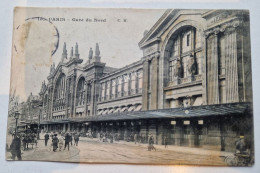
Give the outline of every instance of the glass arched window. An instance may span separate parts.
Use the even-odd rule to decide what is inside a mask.
[[[59,109],[63,109],[65,104],[65,77],[66,79],[65,74],[61,74],[63,75],[60,75],[56,82],[54,92],[53,105],[53,109],[55,110]]]
[[[175,32],[170,39],[168,47],[170,52],[169,59],[169,71],[168,69],[169,77],[169,81],[174,81],[177,77],[184,78],[192,75],[191,74],[190,68],[193,62],[197,62],[196,59],[195,55],[196,53],[195,49],[197,48],[198,39],[196,33],[196,28],[195,28],[191,26],[184,26]],[[192,74],[194,75],[194,71]]]
[[[78,82],[77,88],[76,99],[76,106],[84,105],[85,97],[85,81],[84,77],[81,77],[79,81]]]

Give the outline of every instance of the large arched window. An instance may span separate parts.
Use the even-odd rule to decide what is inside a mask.
[[[61,74],[57,80],[55,86],[53,102],[53,109],[56,110],[64,109],[65,101],[65,74]]]
[[[78,82],[77,86],[76,101],[76,106],[84,105],[85,97],[85,81],[84,77],[81,77]]]
[[[196,28],[191,26],[184,26],[176,31],[171,37],[167,45],[169,53],[169,71],[168,69],[169,77],[169,81],[173,81],[177,79],[178,78],[185,78],[194,75],[198,74],[197,56],[196,55],[198,46],[200,46],[200,41],[197,34]]]

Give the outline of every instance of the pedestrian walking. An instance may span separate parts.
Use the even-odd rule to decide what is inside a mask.
[[[26,134],[24,134],[22,138],[23,150],[26,150],[27,139],[26,138]]]
[[[148,151],[149,151],[155,150],[156,152],[156,148],[154,146],[154,140],[153,136],[150,136],[148,142]]]
[[[59,139],[57,138],[57,134],[54,134],[52,141],[53,149],[54,153],[56,151],[58,147]]]
[[[64,143],[64,139],[61,135],[61,138],[59,138],[59,144],[58,142],[59,147],[59,151],[61,151],[62,147],[63,149]]]
[[[47,132],[44,137],[45,141],[45,145],[46,147],[49,139],[49,134]]]
[[[67,146],[69,151],[70,136],[69,133],[66,133],[65,136],[65,143],[64,150],[65,150]]]
[[[79,136],[79,134],[75,133],[74,136],[74,140],[75,144],[74,145],[78,146]]]
[[[15,135],[13,140],[10,146],[10,150],[12,155],[12,160],[15,160],[16,156],[18,160],[22,160],[21,153],[21,142],[20,138],[16,135]]]
[[[135,133],[134,136],[134,141],[136,145],[137,142],[137,133]]]

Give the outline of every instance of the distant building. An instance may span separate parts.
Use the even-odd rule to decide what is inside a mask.
[[[40,94],[43,103],[40,122],[43,129],[47,131],[77,131],[92,132],[94,136],[99,132],[117,133],[121,139],[133,138],[133,134],[137,133],[141,142],[147,142],[148,136],[153,135],[157,144],[163,144],[166,136],[170,145],[196,146],[219,150],[231,151],[235,149],[234,142],[239,135],[244,135],[250,145],[253,141],[252,124],[252,89],[249,20],[249,11],[233,10],[167,10],[150,30],[145,32],[143,39],[138,43],[143,53],[143,57],[138,61],[118,69],[108,67],[102,62],[98,43],[94,51],[90,48],[87,62],[83,64],[79,52],[77,43],[68,56],[66,44],[64,44],[60,63],[56,67],[54,63],[50,68],[50,72],[47,83],[43,82]]]

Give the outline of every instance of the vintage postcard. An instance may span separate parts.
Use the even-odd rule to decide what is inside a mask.
[[[179,9],[122,9],[88,8],[36,8],[16,7],[14,13],[10,94],[6,148],[6,160],[22,160],[88,163],[158,164],[185,165],[238,166],[252,166],[254,162],[253,114],[249,11],[245,10]]]

